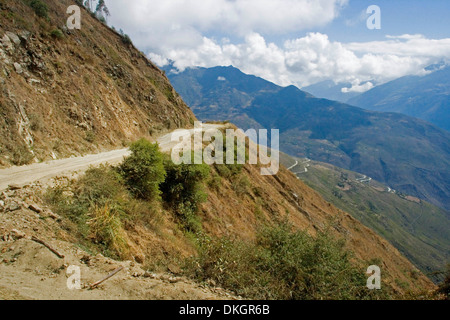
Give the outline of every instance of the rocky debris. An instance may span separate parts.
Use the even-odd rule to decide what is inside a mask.
[[[16,62],[14,62],[14,69],[16,69],[16,71],[18,74],[22,74],[23,72],[22,66],[18,63]]]
[[[31,36],[31,32],[27,31],[28,30],[24,30],[19,33],[19,35],[20,39],[24,41],[25,42],[27,42]]]
[[[22,239],[26,237],[26,234],[25,233],[15,229],[13,229],[12,231],[11,229],[11,234],[14,240],[18,240]]]
[[[47,210],[49,211],[44,212],[48,215],[47,216],[58,222],[59,222],[63,219],[57,214],[53,213],[54,212]]]
[[[5,212],[13,212],[21,209],[21,207],[16,201],[12,201],[7,204],[6,205],[4,209]]]
[[[11,242],[25,238],[26,238],[26,234],[23,232],[16,229],[12,229],[11,231],[3,235],[0,239],[1,239],[5,242]]]
[[[13,191],[22,189],[23,188],[19,185],[15,184],[10,184],[8,188],[9,190]]]
[[[5,34],[0,40],[1,43],[6,50],[10,52],[14,50],[14,47],[9,37]]]
[[[34,211],[34,212],[39,214],[40,213],[44,211],[41,208],[35,204],[29,204],[28,207],[30,210]]]

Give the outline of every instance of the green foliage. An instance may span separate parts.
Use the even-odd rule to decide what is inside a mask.
[[[99,19],[103,19],[106,23],[106,17],[110,16],[110,12],[107,6],[106,5],[105,0],[99,0],[96,7],[95,12],[98,17],[99,15]]]
[[[145,200],[152,200],[157,198],[160,196],[159,185],[164,181],[166,174],[163,162],[163,156],[159,149],[158,144],[153,144],[144,138],[131,145],[130,149],[132,153],[131,156],[127,157],[118,169],[130,191],[138,198]]]
[[[91,168],[78,181],[70,181],[48,190],[46,194],[46,202],[59,214],[66,217],[78,227],[75,233],[79,236],[80,243],[94,250],[100,250],[103,254],[116,258],[126,258],[128,251],[127,238],[124,230],[125,226],[135,221],[157,230],[158,215],[154,207],[158,208],[157,204],[134,199],[129,193],[120,176],[113,168],[106,166],[101,166],[97,168]]]
[[[175,210],[183,225],[187,231],[196,232],[200,231],[200,223],[196,214],[198,210],[199,205],[206,200],[206,195],[203,189],[203,183],[209,178],[210,168],[205,164],[184,164],[176,165],[168,158],[164,163],[167,174],[166,180],[162,183],[160,187],[163,194],[163,200]]]
[[[59,29],[55,29],[50,32],[51,37],[55,38],[56,39],[63,39],[64,37],[64,36],[63,32]]]
[[[233,178],[239,175],[242,171],[244,165],[237,163],[239,156],[243,156],[247,162],[249,156],[246,154],[242,155],[238,152],[242,152],[238,149],[238,145],[236,139],[234,142],[234,164],[226,164],[226,154],[227,138],[225,134],[223,137],[223,164],[215,164],[215,167],[220,176],[228,179]]]
[[[222,183],[222,179],[218,174],[214,173],[213,173],[208,181],[208,187],[213,190],[218,191],[219,191],[220,187]]]
[[[40,0],[32,0],[29,5],[33,9],[37,16],[41,17],[42,18],[48,18],[48,8],[46,4]]]
[[[344,243],[335,239],[325,232],[313,237],[304,232],[292,232],[290,226],[285,224],[275,227],[267,227],[260,232],[257,240],[254,244],[224,239],[202,239],[200,245],[200,256],[190,263],[193,274],[197,279],[204,281],[210,279],[214,280],[219,285],[231,290],[247,298],[256,299],[278,299],[289,300],[318,299],[363,299],[374,298],[376,293],[365,288],[366,281],[364,270],[356,268],[351,261],[351,255],[344,247]]]
[[[128,35],[124,33],[122,29],[120,29],[119,32],[121,36],[122,40],[122,42],[126,45],[130,45],[132,44],[132,40],[131,39]]]

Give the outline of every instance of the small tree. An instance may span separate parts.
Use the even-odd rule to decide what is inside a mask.
[[[119,168],[119,171],[127,186],[134,196],[141,199],[148,200],[152,200],[160,196],[159,186],[165,179],[166,173],[163,162],[163,156],[159,149],[158,144],[153,144],[144,138],[131,145],[130,149],[132,153],[131,156],[127,157]]]
[[[197,215],[199,205],[208,198],[203,188],[203,184],[208,178],[210,174],[210,169],[208,165],[204,164],[185,164],[175,165],[170,159],[166,159],[165,164],[167,175],[166,179],[161,185],[161,189],[163,193],[163,200],[173,208],[184,226],[188,231],[197,232],[201,230],[201,224]]]
[[[95,14],[100,18],[104,18],[106,22],[108,20],[106,19],[110,16],[110,12],[107,6],[106,5],[105,0],[99,0],[96,7]]]
[[[93,4],[92,0],[86,0],[85,2],[84,0],[84,5],[88,10],[92,12],[93,10]]]
[[[30,7],[35,11],[36,15],[37,15],[42,18],[47,18],[48,16],[48,8],[46,4],[39,0],[32,0],[30,3]]]

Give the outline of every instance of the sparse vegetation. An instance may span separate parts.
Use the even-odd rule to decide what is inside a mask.
[[[119,31],[120,36],[121,34],[122,42],[126,45],[131,45],[132,43],[132,41],[130,37],[126,34],[124,32],[121,28]]]
[[[68,181],[48,190],[46,196],[47,202],[60,214],[68,218],[76,224],[78,233],[83,243],[90,241],[96,244],[103,253],[114,257],[124,257],[126,253],[123,237],[122,221],[128,219],[132,214],[129,210],[133,201],[132,197],[130,197],[126,188],[121,181],[121,177],[111,168],[106,166],[102,166],[98,168],[91,168],[77,181]]]
[[[115,205],[106,204],[101,207],[94,206],[90,211],[89,215],[90,219],[86,222],[90,230],[90,239],[96,243],[101,243],[105,245],[108,250],[111,250],[123,257],[127,255],[129,248],[126,233],[123,227],[122,221],[126,214],[119,205]]]
[[[96,137],[94,132],[92,131],[87,131],[85,136],[85,140],[90,143],[93,143],[94,142]]]
[[[364,271],[357,268],[352,264],[350,252],[345,249],[343,242],[335,239],[326,232],[319,233],[317,237],[313,237],[304,232],[294,232],[289,224],[283,223],[278,226],[262,228],[255,243],[248,243],[226,239],[211,239],[206,237],[201,241],[199,257],[189,262],[190,269],[193,276],[199,280],[204,281],[212,279],[219,285],[247,298],[256,299],[275,299],[292,300],[315,299],[368,299],[378,297],[375,293],[366,289]]]
[[[52,38],[57,39],[59,40],[64,38],[64,36],[63,32],[59,29],[55,29],[51,31],[50,34]]]
[[[30,151],[25,145],[19,145],[14,148],[13,152],[12,163],[15,165],[20,166],[30,164],[34,158],[34,156]]]

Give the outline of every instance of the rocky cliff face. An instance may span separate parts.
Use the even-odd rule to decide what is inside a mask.
[[[110,29],[82,9],[81,30],[68,30],[66,26],[68,5],[73,5],[74,1],[44,1],[48,9],[47,17],[40,17],[26,1],[1,0],[0,5],[1,12],[0,19],[0,166],[20,165],[36,161],[82,154],[120,147],[137,138],[177,128],[190,126],[195,118],[191,111],[178,96],[163,73],[157,68],[123,36]]]

